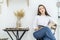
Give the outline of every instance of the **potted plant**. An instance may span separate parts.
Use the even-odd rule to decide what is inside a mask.
[[[17,18],[16,27],[17,28],[21,27],[21,20],[24,16],[24,12],[22,8],[21,10],[15,12],[14,14]]]

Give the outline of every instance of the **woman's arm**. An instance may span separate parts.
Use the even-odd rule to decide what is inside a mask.
[[[57,21],[56,20],[55,21],[53,17],[49,17],[49,21],[48,25],[49,25],[51,29],[56,29],[57,25]]]
[[[57,24],[53,22],[50,22],[49,25],[51,28],[52,29],[56,30]]]

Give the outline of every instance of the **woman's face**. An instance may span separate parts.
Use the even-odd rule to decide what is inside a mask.
[[[39,10],[41,14],[45,14],[45,9],[42,5],[41,7],[40,5]]]

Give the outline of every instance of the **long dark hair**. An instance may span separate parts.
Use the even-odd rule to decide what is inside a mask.
[[[41,15],[41,11],[40,13],[39,8],[41,6],[43,6],[45,10],[45,14],[46,16],[50,16],[47,11],[44,5],[42,5],[42,4],[38,6],[38,14],[36,15]]]

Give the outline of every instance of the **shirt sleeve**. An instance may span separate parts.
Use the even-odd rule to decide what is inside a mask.
[[[49,16],[49,21],[51,22],[55,22],[53,23],[57,24],[57,22],[54,18],[50,17]]]
[[[36,28],[37,26],[37,20],[38,22],[37,17],[36,15],[33,20],[33,28]]]

